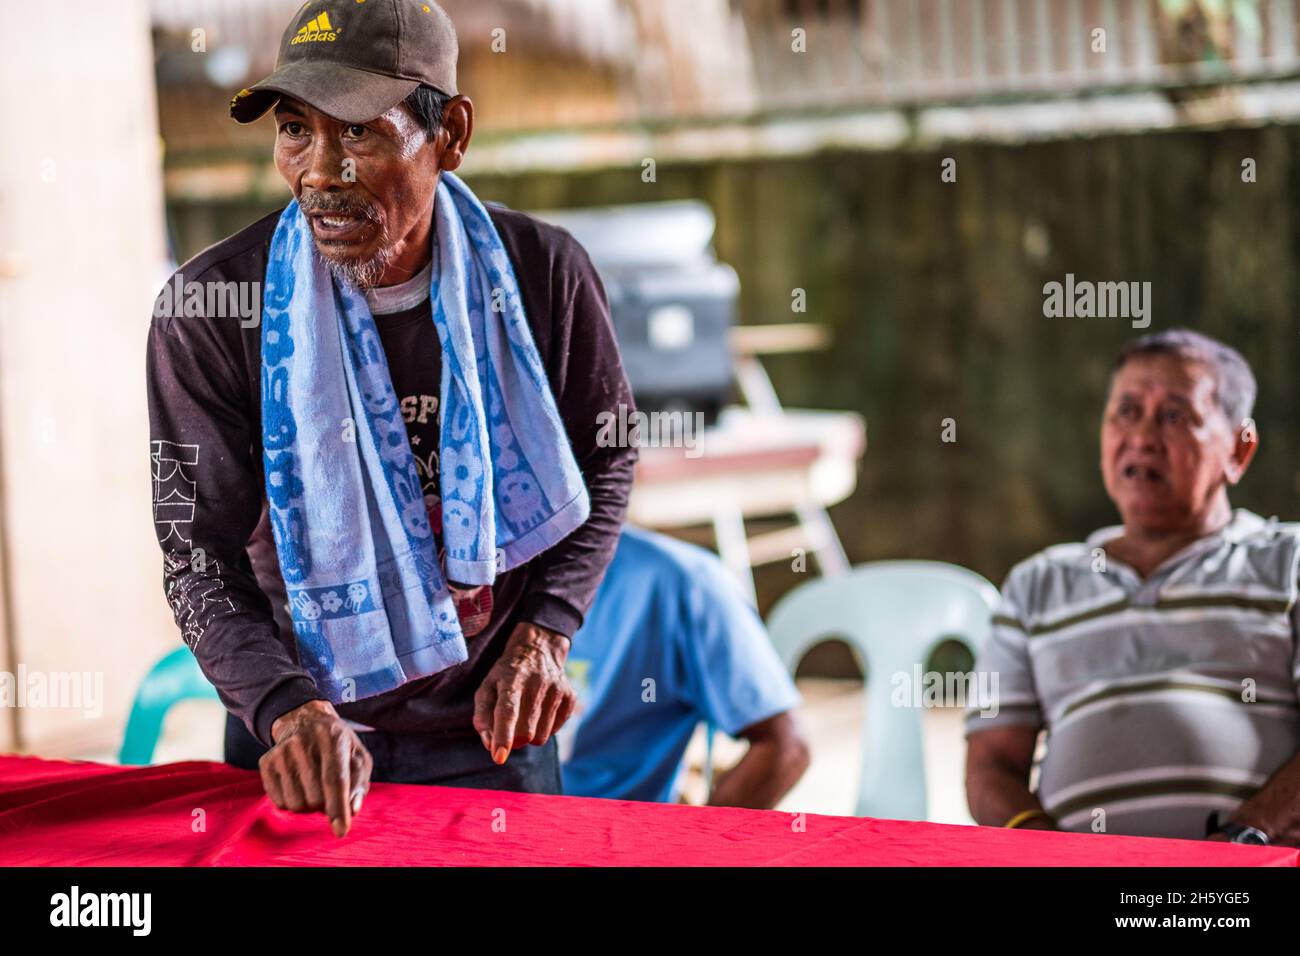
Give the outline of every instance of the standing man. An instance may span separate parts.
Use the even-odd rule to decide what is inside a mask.
[[[614,553],[631,483],[635,449],[598,446],[597,416],[632,404],[600,283],[583,249],[565,232],[504,208],[485,209],[457,176],[473,131],[474,106],[456,87],[457,39],[448,17],[432,0],[325,0],[302,7],[287,28],[272,76],[235,96],[230,114],[243,123],[274,112],[276,164],[295,200],[183,265],[157,304],[147,343],[155,526],[164,555],[165,590],[185,639],[228,710],[226,760],[260,770],[267,793],[281,809],[325,812],[337,836],[346,833],[371,780],[559,792],[560,776],[554,734],[570,716],[575,697],[563,671],[569,645]],[[251,293],[262,306],[260,323],[227,317],[226,297]]]

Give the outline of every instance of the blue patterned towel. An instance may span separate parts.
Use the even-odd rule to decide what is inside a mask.
[[[511,264],[489,215],[463,181],[443,172],[435,201],[431,306],[442,350],[440,472],[446,569],[440,568],[413,455],[372,316],[362,292],[334,279],[315,252],[310,229],[295,200],[285,209],[273,236],[265,283],[262,334],[262,416],[265,476],[271,522],[302,663],[333,702],[366,698],[467,660],[467,649],[447,582],[491,585],[497,573],[518,566],[558,542],[588,519],[590,502],[527,323]]]

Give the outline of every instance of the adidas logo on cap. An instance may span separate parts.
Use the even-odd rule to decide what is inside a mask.
[[[321,11],[308,23],[300,29],[291,41],[291,45],[307,42],[327,42],[336,40],[339,31],[334,28],[329,19],[326,11]]]

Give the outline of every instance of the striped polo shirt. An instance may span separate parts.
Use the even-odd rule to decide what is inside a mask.
[[[1063,829],[1202,839],[1209,812],[1233,810],[1300,750],[1297,584],[1300,567],[1300,528],[1238,509],[1225,529],[1189,544],[1143,579],[1132,568],[1106,554],[1105,544],[1123,533],[1122,527],[1103,528],[1083,543],[1051,547],[1016,566],[1008,576],[989,639],[980,652],[977,667],[996,689],[996,709],[980,701],[966,713],[966,734],[1001,726],[1022,725],[1046,730],[1046,746],[1037,765],[1037,796]]]

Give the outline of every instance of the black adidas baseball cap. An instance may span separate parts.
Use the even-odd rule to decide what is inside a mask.
[[[450,19],[434,0],[310,0],[299,9],[283,34],[274,72],[259,83],[241,91],[231,100],[230,115],[242,124],[252,122],[272,108],[282,95],[293,97],[338,120],[349,123],[366,123],[397,105],[423,83],[449,96],[456,95],[457,37]]]

